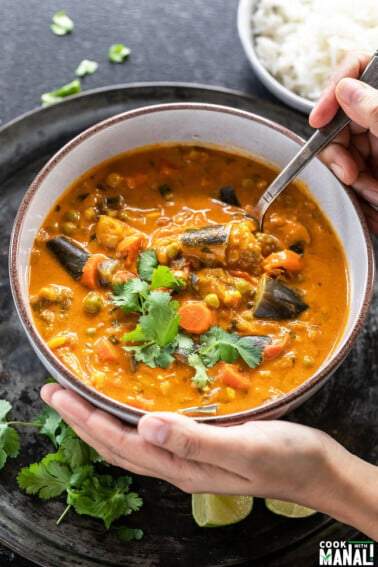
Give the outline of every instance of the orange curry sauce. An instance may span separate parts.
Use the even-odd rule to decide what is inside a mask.
[[[302,185],[298,181],[285,190],[268,212],[263,234],[256,233],[256,224],[247,213],[276,173],[274,169],[255,160],[209,147],[160,145],[141,149],[118,156],[93,168],[68,188],[44,221],[35,241],[30,263],[30,298],[36,325],[42,337],[60,360],[86,383],[117,400],[145,410],[173,410],[212,405],[214,414],[227,414],[258,406],[291,391],[313,374],[336,345],[345,322],[348,306],[348,272],[343,250],[328,221]],[[186,287],[179,291],[164,290],[180,305],[192,301],[205,304],[212,324],[238,336],[265,336],[267,341],[261,352],[261,363],[251,369],[240,356],[231,363],[220,360],[206,370],[210,379],[201,387],[193,383],[194,368],[175,352],[168,368],[152,367],[136,360],[132,351],[125,351],[123,336],[138,325],[140,313],[123,311],[113,303],[113,285],[137,276],[138,257],[147,249],[155,250],[159,264],[167,266],[175,276],[186,282]],[[262,278],[281,283],[294,291],[308,307],[291,318],[255,317],[254,312]],[[52,238],[62,237],[85,249],[93,264],[75,279],[46,245]],[[184,236],[189,229],[215,226],[214,232],[229,229],[222,243],[206,244],[200,239],[197,247],[186,246]],[[113,259],[103,279],[98,272],[99,260]],[[236,197],[236,205],[222,202],[222,189]],[[202,334],[183,329],[179,332],[190,336],[197,345]]]

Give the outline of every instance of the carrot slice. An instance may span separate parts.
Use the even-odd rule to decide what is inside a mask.
[[[117,246],[117,250],[121,255],[124,259],[126,266],[130,266],[135,260],[141,247],[145,240],[145,236],[141,232],[137,232],[137,233],[126,236]]]
[[[303,268],[303,260],[301,256],[295,252],[291,250],[285,250],[273,253],[266,257],[263,262],[263,267],[265,271],[269,273],[278,269],[286,270],[292,272],[300,272]]]
[[[180,320],[180,326],[187,331],[196,334],[201,334],[205,332],[214,324],[215,318],[214,312],[202,301],[189,301],[182,304],[179,309],[178,312],[181,317]]]
[[[221,382],[225,385],[232,388],[240,390],[247,390],[250,386],[250,380],[248,376],[238,370],[238,369],[234,364],[228,363],[222,363],[222,365],[218,377]]]
[[[278,356],[285,350],[290,341],[290,337],[288,333],[281,337],[272,339],[272,341],[264,347],[264,351],[263,352],[265,360],[269,360]]]
[[[94,350],[101,362],[116,362],[118,359],[118,354],[117,350],[113,344],[109,340],[107,337],[101,337],[95,341],[94,346]]]
[[[106,255],[100,254],[92,254],[89,258],[85,264],[83,270],[81,279],[81,283],[85,286],[91,289],[96,289],[98,286],[98,268],[99,264],[107,259]]]

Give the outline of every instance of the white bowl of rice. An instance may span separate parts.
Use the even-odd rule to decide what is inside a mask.
[[[253,69],[260,80],[275,96],[286,104],[308,114],[329,80],[334,69],[340,62],[346,52],[355,49],[362,50],[372,53],[378,48],[378,11],[377,0],[239,0],[237,23],[241,43]]]

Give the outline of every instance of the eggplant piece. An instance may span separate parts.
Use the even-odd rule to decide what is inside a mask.
[[[271,278],[265,274],[262,278],[256,293],[256,297],[255,308],[253,313],[254,317],[280,320],[283,319],[293,319],[308,308],[307,304],[303,302],[299,294],[292,289],[286,286],[276,279]]]
[[[220,200],[225,203],[231,205],[239,207],[241,207],[241,205],[236,195],[236,194],[235,190],[233,186],[225,186],[220,189]]]
[[[182,235],[182,243],[185,247],[196,248],[211,246],[218,246],[227,245],[231,230],[231,224],[214,225],[193,229],[187,229]]]
[[[195,256],[207,266],[226,265],[226,256],[227,248],[231,232],[232,225],[230,224],[208,226],[195,229],[187,229],[181,236],[180,241],[182,249],[182,253],[187,256]]]
[[[47,241],[46,246],[53,254],[66,271],[75,279],[79,279],[82,275],[83,269],[90,256],[89,252],[88,252],[81,247],[77,245],[74,241],[63,236],[58,236]]]

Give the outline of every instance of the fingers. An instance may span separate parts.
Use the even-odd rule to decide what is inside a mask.
[[[324,90],[312,111],[309,118],[310,125],[315,128],[319,128],[326,125],[334,116],[339,106],[339,102],[336,97],[335,90],[337,83],[344,77],[358,78],[366,66],[370,59],[371,55],[367,53],[358,51],[350,51],[345,56],[340,64],[335,70],[328,85]]]
[[[358,176],[359,171],[358,162],[351,154],[350,150],[338,143],[331,143],[320,153],[320,158],[333,172],[342,182],[349,185],[355,182]]]
[[[375,209],[367,203],[361,202],[361,207],[364,213],[369,227],[371,231],[374,235],[378,236],[378,210]]]
[[[208,492],[215,491],[221,493],[248,494],[249,481],[238,475],[207,463],[200,463],[175,455],[165,447],[160,447],[150,443],[139,434],[135,428],[127,426],[115,417],[95,408],[90,404],[74,393],[63,389],[57,384],[48,384],[42,388],[41,395],[46,402],[57,410],[62,417],[75,431],[83,440],[91,446],[111,464],[119,466],[137,474],[161,478],[188,492]],[[191,449],[187,449],[187,454],[194,453]],[[189,418],[181,418],[185,421],[192,422]],[[160,442],[165,442],[161,437]]]
[[[344,78],[336,85],[335,94],[337,101],[349,117],[356,123],[369,130],[374,136],[378,136],[378,90],[360,81],[349,78]]]

